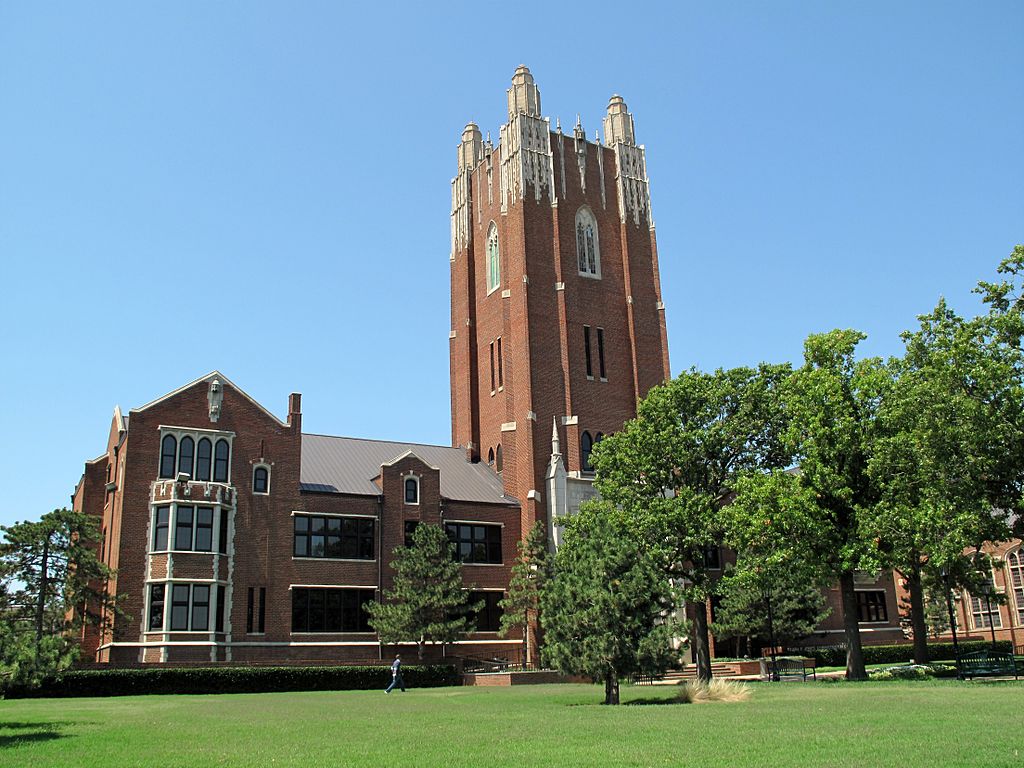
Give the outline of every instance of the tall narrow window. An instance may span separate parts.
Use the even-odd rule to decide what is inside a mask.
[[[259,634],[265,632],[266,587],[260,587],[259,594],[259,616],[257,625]]]
[[[158,631],[163,630],[165,591],[165,585],[161,584],[152,584],[150,592],[150,605],[149,628],[152,631]]]
[[[223,585],[217,586],[217,601],[215,625],[215,631],[220,633],[225,631],[225,624],[224,620],[225,608],[225,595],[226,591]]]
[[[604,333],[603,328],[596,328],[597,337],[598,357],[600,379],[606,380],[605,354],[604,347]]]
[[[219,513],[218,551],[220,554],[227,554],[228,536],[229,514],[228,510],[221,507]]]
[[[201,585],[195,584],[192,589],[191,631],[207,631],[209,626],[210,588],[208,585]]]
[[[199,551],[208,552],[212,551],[213,537],[213,507],[199,507],[196,509],[195,534],[195,541],[194,550]]]
[[[187,584],[174,584],[172,587],[172,599],[170,629],[173,631],[187,631],[189,627],[189,598],[190,586]]]
[[[593,444],[592,437],[588,431],[584,431],[581,436],[580,441],[581,465],[582,472],[593,472],[590,460]]]
[[[488,452],[488,460],[487,458],[488,465],[493,466],[495,461],[495,453],[492,447]]]
[[[497,360],[497,381],[499,389],[503,388],[503,367],[502,344],[502,340],[499,336],[496,341],[497,347],[496,346]]]
[[[489,293],[497,289],[500,284],[500,259],[497,227],[492,221],[488,234],[487,243],[487,292]]]
[[[193,508],[190,506],[178,506],[176,510],[176,515],[174,550],[192,550],[193,518]]]
[[[213,478],[214,482],[228,482],[229,470],[229,453],[230,449],[227,440],[219,439],[215,446],[214,465]]]
[[[413,477],[410,477],[405,480],[404,486],[405,490],[405,504],[419,504],[419,483],[417,478]]]
[[[199,440],[198,445],[197,460],[195,478],[198,481],[209,481],[211,477],[212,443],[209,439],[204,437]]]
[[[495,391],[495,348],[494,342],[491,342],[489,348],[490,372],[490,387],[492,395]]]
[[[267,468],[263,466],[259,466],[254,469],[253,478],[253,492],[257,494],[267,494],[269,491],[269,472]]]
[[[986,591],[970,595],[973,625],[975,629],[1002,628],[1001,614],[999,604],[989,597],[995,592],[995,586],[993,574],[989,570]]]
[[[588,378],[593,378],[593,371],[591,351],[591,328],[587,325],[583,325],[583,331],[585,352],[586,374]]]
[[[192,437],[186,436],[181,439],[179,447],[178,472],[185,473],[191,478],[193,477],[194,467],[194,463],[195,443]]]
[[[152,550],[157,552],[168,550],[169,516],[170,506],[161,506],[156,508],[154,526],[153,545]]]
[[[168,434],[164,436],[161,443],[160,478],[173,478],[175,475],[175,468],[176,450],[177,446],[176,439],[173,435]]]
[[[495,467],[496,471],[500,473],[502,470],[503,463],[502,456],[502,448],[500,444],[496,447],[495,456]]]
[[[246,621],[246,632],[252,634],[254,629],[254,611],[255,607],[254,600],[254,588],[249,586],[248,591]]]
[[[576,217],[576,230],[578,265],[578,270],[581,275],[600,278],[600,255],[596,221],[588,208],[584,207],[579,210]]]

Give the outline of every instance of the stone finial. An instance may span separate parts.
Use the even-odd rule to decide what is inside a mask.
[[[614,93],[609,102],[604,123],[605,144],[609,146],[619,143],[630,145],[635,145],[635,135],[633,119],[622,97]]]
[[[473,170],[482,157],[483,153],[482,133],[474,122],[469,122],[464,129],[458,149],[458,171]]]
[[[557,424],[557,417],[553,417],[552,444],[552,456],[560,456],[560,445]]]
[[[208,390],[209,417],[211,422],[217,422],[221,413],[221,409],[223,398],[223,386],[219,379],[215,378],[210,382]]]
[[[512,79],[512,87],[508,89],[508,111],[510,119],[519,113],[524,113],[530,116],[541,117],[541,107],[540,92],[530,71],[525,65],[518,65]]]

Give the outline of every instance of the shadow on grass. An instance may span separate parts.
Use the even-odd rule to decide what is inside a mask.
[[[623,705],[628,706],[670,705],[680,705],[690,703],[674,696],[669,698],[639,698],[624,702]]]
[[[0,721],[0,749],[20,746],[35,743],[50,741],[66,737],[59,730],[61,726],[68,724],[60,721],[44,722],[30,722]]]

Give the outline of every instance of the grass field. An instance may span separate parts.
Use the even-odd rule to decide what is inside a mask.
[[[668,704],[672,687],[624,687],[622,707],[598,706],[602,691],[596,686],[574,685],[423,689],[385,696],[379,691],[327,692],[0,701],[0,767],[185,766],[331,766],[487,766],[693,766],[697,768],[720,766],[892,766],[902,768],[949,766],[1018,766],[1024,759],[1024,683],[959,683],[955,681],[918,682],[754,684],[750,700],[736,703]]]

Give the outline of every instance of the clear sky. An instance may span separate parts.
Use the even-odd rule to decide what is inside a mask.
[[[512,71],[525,62],[538,80],[545,114],[571,128],[577,114],[592,137],[612,93],[622,93],[634,115],[638,141],[646,145],[673,371],[799,359],[807,333],[850,326],[869,333],[865,354],[898,354],[900,333],[943,294],[965,314],[979,308],[969,290],[1024,238],[1024,7],[1022,2],[731,2],[492,4],[289,2],[17,3],[0,1],[0,262],[3,274],[0,451],[0,525],[67,504],[86,460],[102,452],[113,407],[135,408],[216,368],[282,418],[290,391],[302,391],[305,431],[446,444],[450,439],[448,372],[450,184],[461,130],[471,118],[497,139]]]

